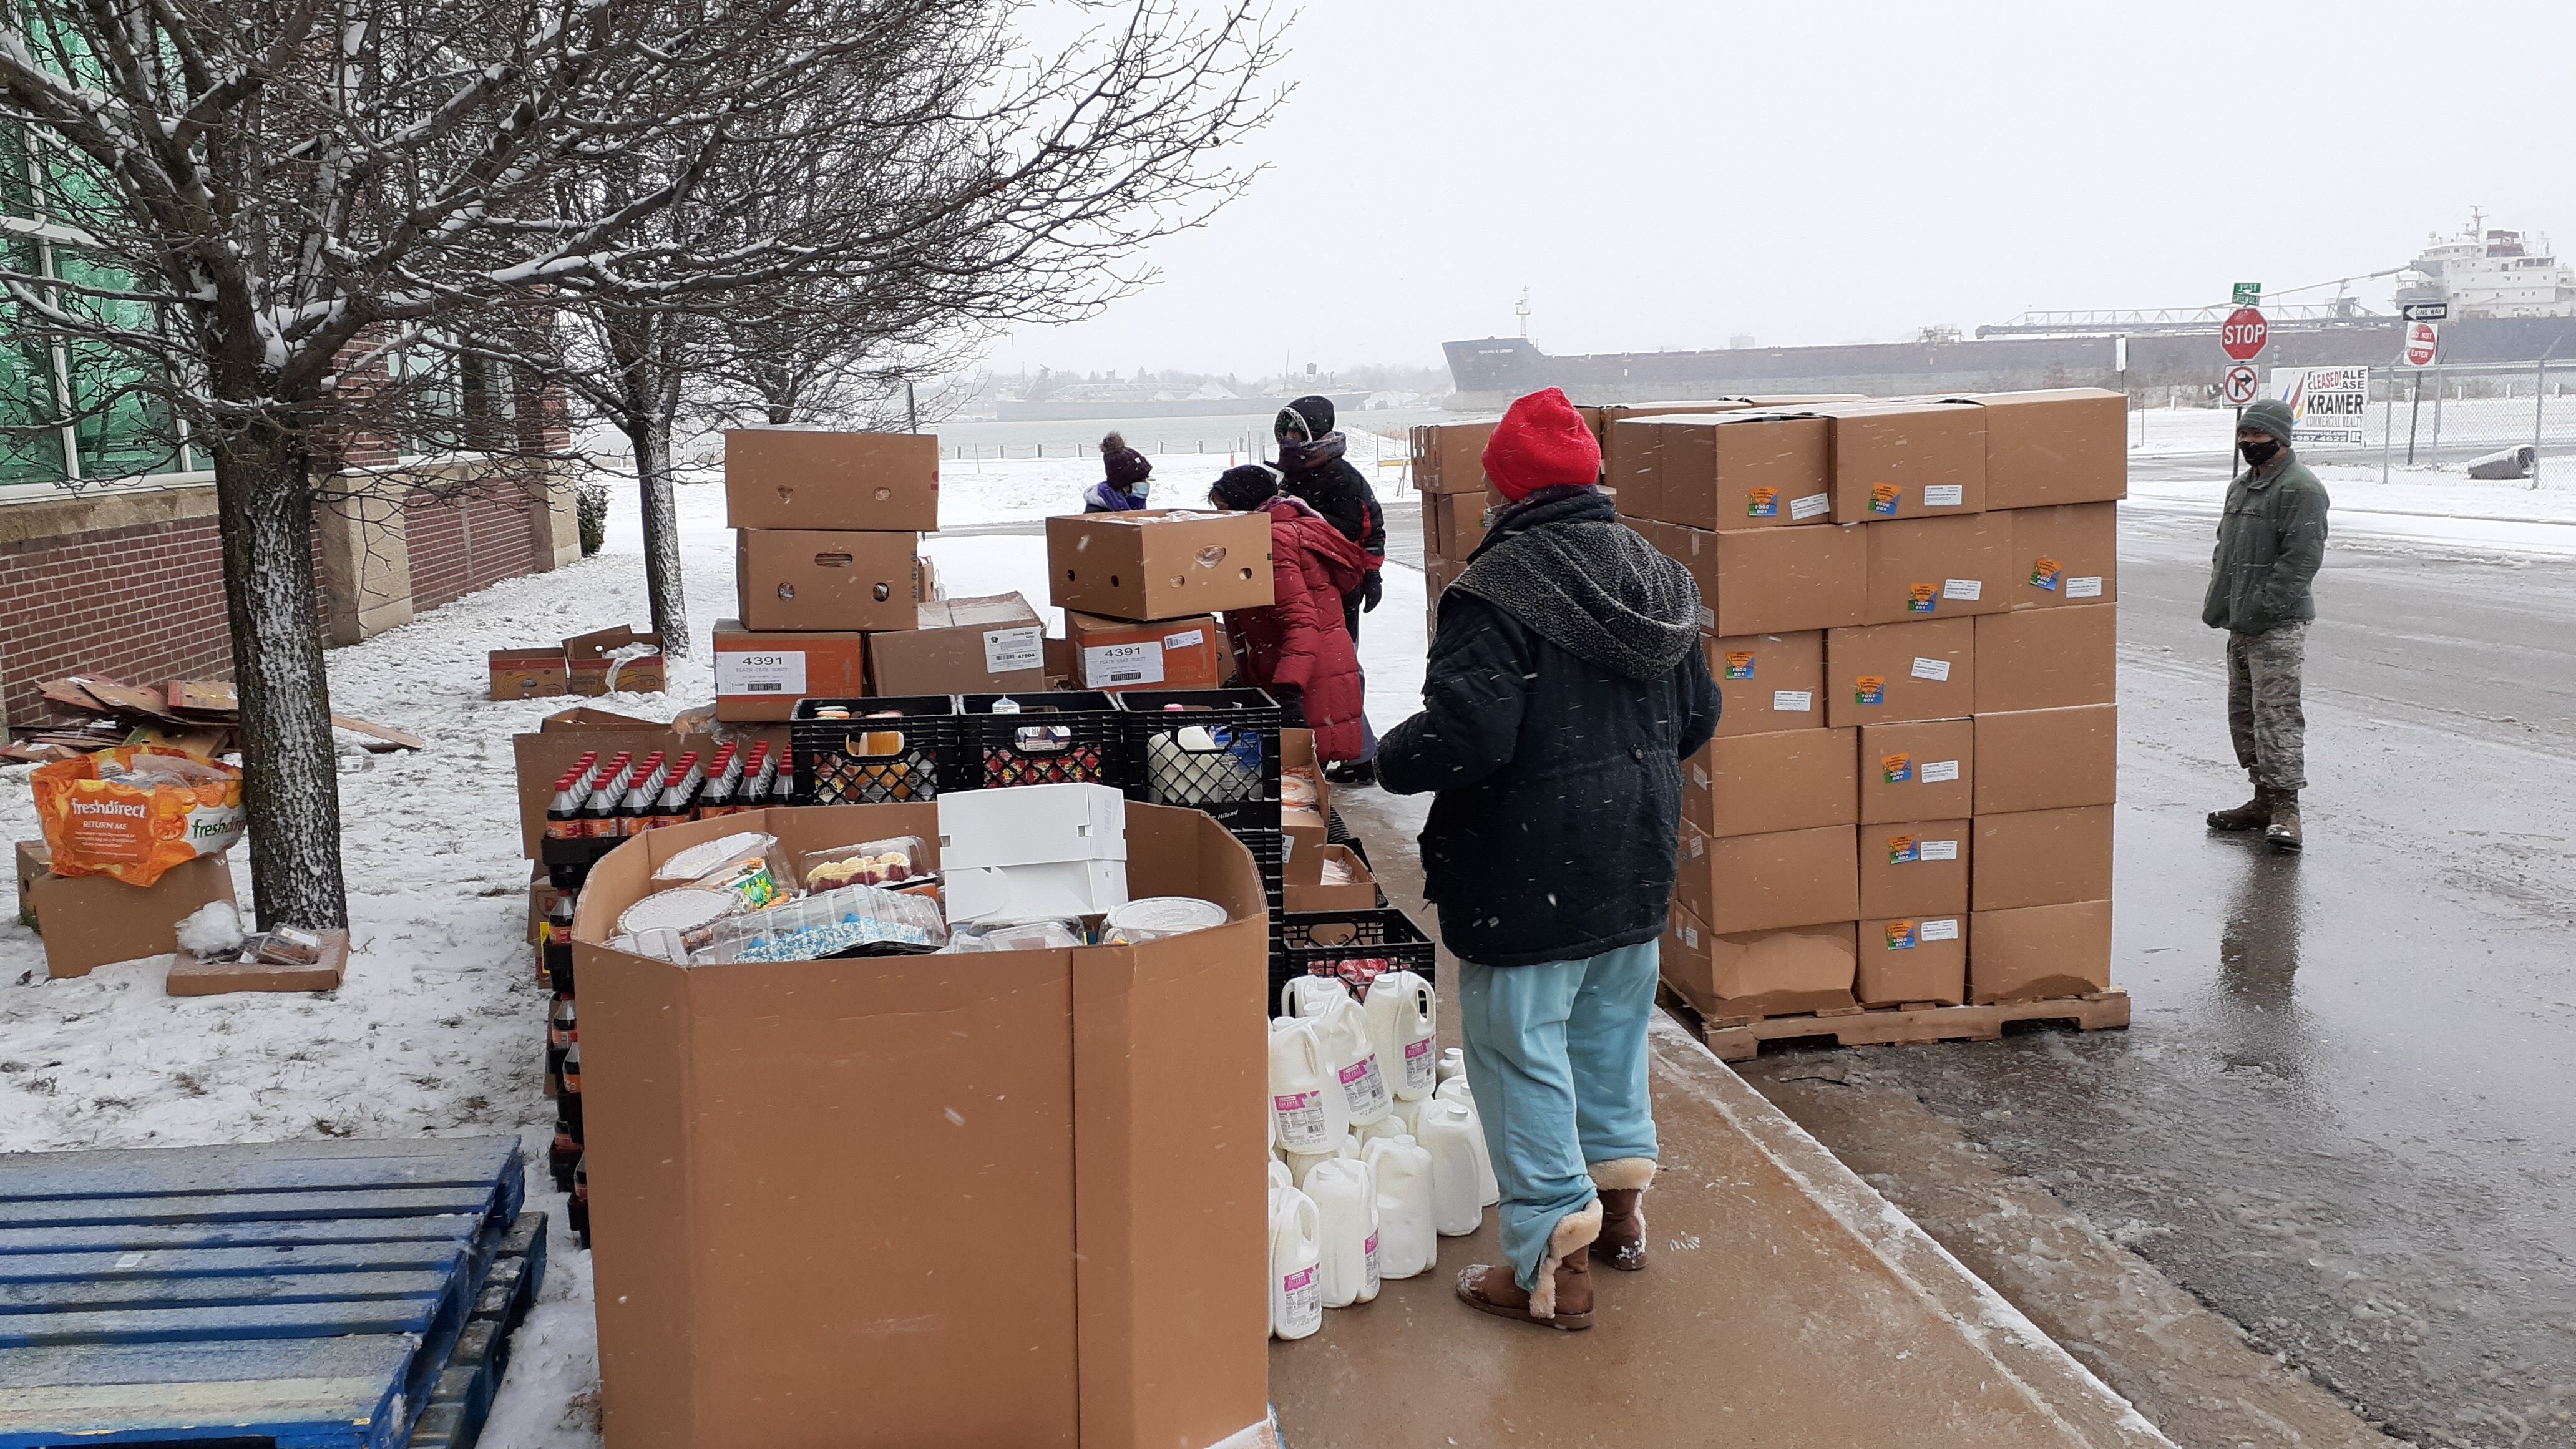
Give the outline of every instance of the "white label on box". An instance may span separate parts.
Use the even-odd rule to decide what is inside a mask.
[[[806,654],[800,651],[717,652],[714,669],[717,695],[772,695],[801,698],[806,690]]]
[[[1926,485],[1923,489],[1923,506],[1928,507],[1958,507],[1963,505],[1964,485]]]
[[[1695,763],[1691,767],[1691,771],[1694,782],[1700,788],[1705,789],[1710,787],[1712,779],[1703,767]]]
[[[1830,494],[1820,493],[1791,500],[1790,509],[1792,519],[1803,520],[1824,515],[1830,511],[1831,503]]]
[[[1982,581],[1978,579],[1953,579],[1944,580],[1943,598],[1953,600],[1977,601],[1981,599]]]
[[[1947,761],[1925,762],[1920,768],[1920,781],[1927,784],[1958,781],[1960,774],[1960,761]]]
[[[1165,679],[1162,651],[1149,642],[1133,642],[1084,648],[1084,682],[1092,688],[1159,683]]]
[[[1695,950],[1699,947],[1699,934],[1696,928],[1684,923],[1680,928],[1680,934],[1687,948]]]
[[[1949,661],[1917,657],[1913,660],[1910,673],[1916,678],[1938,682],[1945,682],[1950,678],[1951,666]]]
[[[1178,632],[1165,636],[1162,647],[1167,651],[1197,648],[1205,643],[1205,634],[1203,630],[1193,629]]]
[[[1923,861],[1956,861],[1959,855],[1959,842],[1955,840],[1942,841],[1924,840],[1919,843],[1919,858]]]
[[[1044,667],[1042,628],[1033,626],[986,631],[982,635],[986,673],[995,674],[1040,669]]]
[[[1700,627],[1704,629],[1715,629],[1715,619],[1713,611],[1704,605],[1697,609],[1698,620]]]
[[[1935,920],[1924,920],[1919,925],[1918,938],[1924,942],[1955,940],[1960,938],[1960,922],[1954,918]]]
[[[1774,691],[1772,698],[1772,707],[1775,712],[1812,712],[1812,691]]]
[[[2099,598],[2105,589],[2102,575],[2067,578],[2065,588],[2065,598]]]

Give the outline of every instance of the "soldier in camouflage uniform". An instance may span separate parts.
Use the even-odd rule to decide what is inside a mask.
[[[2301,688],[2305,630],[2315,613],[2310,585],[2321,564],[2327,533],[2328,498],[2324,487],[2291,451],[2293,416],[2285,403],[2264,399],[2243,412],[2236,440],[2249,467],[2229,485],[2203,616],[2208,626],[2228,630],[2229,724],[2239,762],[2251,775],[2255,796],[2246,805],[2210,814],[2207,825],[2221,831],[2263,830],[2272,849],[2296,851],[2303,845],[2298,793],[2304,787]]]

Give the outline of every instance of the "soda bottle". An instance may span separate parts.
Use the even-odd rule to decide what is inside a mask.
[[[582,1121],[581,1107],[581,1068],[579,1042],[575,1041],[567,1046],[559,1071],[558,1114],[568,1118],[574,1125],[576,1136],[580,1133]]]
[[[568,993],[572,974],[571,955],[576,896],[569,892],[559,892],[549,911],[544,927],[540,956],[541,984],[559,993]]]
[[[632,781],[631,755],[621,751],[597,775],[598,782],[591,791],[582,808],[583,835],[593,840],[615,837],[615,810]]]
[[[567,1208],[567,1220],[574,1233],[579,1246],[587,1250],[591,1244],[588,1182],[585,1152],[577,1159],[573,1174],[573,1184]]]
[[[598,756],[588,753],[559,779],[547,811],[545,838],[557,840],[578,838],[582,835],[581,811],[584,801],[583,792]]]
[[[739,800],[739,808],[747,810],[762,809],[786,803],[777,785],[778,758],[765,741],[754,744],[752,759],[745,767],[746,779]]]
[[[558,1115],[555,1127],[555,1134],[548,1152],[548,1169],[558,1191],[569,1193],[574,1186],[574,1175],[582,1150],[571,1123]]]
[[[553,1033],[549,1031],[545,1051],[545,1071],[546,1085],[552,1095],[559,1099],[562,1097],[561,1076],[563,1062],[568,1053],[568,1048],[557,1041]]]
[[[643,832],[646,819],[666,781],[666,761],[663,752],[655,752],[637,767],[633,784],[617,807],[614,834],[626,838]]]
[[[571,997],[558,996],[552,1004],[548,1025],[549,1044],[557,1050],[568,1052],[577,1040],[577,1018],[575,1002]]]
[[[728,743],[721,746],[706,771],[706,781],[691,811],[691,819],[715,818],[731,812],[731,800],[740,776],[740,762],[735,744]]]
[[[646,827],[656,829],[683,823],[691,818],[690,811],[705,778],[699,767],[699,756],[694,752],[686,752],[671,767],[671,781],[658,798]]]

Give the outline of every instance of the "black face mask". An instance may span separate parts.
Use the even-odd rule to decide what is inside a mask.
[[[2240,443],[2240,449],[2247,462],[2254,467],[2259,468],[2269,464],[2280,454],[2283,445],[2279,440],[2267,437],[2260,440]]]

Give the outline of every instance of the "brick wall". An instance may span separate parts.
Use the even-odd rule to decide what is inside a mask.
[[[404,499],[404,519],[409,551],[411,596],[415,610],[435,608],[500,580],[533,571],[541,566],[528,497],[514,486],[495,483],[444,496],[427,490],[415,490]]]
[[[0,545],[0,705],[13,724],[67,716],[39,696],[37,682],[86,670],[131,684],[155,684],[171,678],[230,679],[229,633],[221,577],[221,547],[216,520],[210,516]]]

